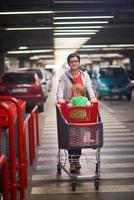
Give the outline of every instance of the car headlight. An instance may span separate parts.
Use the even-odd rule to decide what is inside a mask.
[[[100,83],[100,88],[102,89],[106,88],[106,84],[102,83]]]

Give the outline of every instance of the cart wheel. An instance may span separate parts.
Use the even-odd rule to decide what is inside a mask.
[[[72,183],[72,191],[76,191],[76,182],[74,180]]]
[[[61,168],[59,164],[57,166],[57,175],[60,175],[61,173]]]
[[[95,181],[95,188],[97,192],[99,189],[99,180],[97,178]]]

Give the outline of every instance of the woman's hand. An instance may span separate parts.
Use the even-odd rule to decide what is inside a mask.
[[[65,100],[64,99],[60,99],[59,98],[58,103],[63,104],[61,103],[65,103]]]
[[[72,107],[74,106],[70,103],[66,104],[69,106],[67,107]]]
[[[91,106],[91,102],[89,100],[87,103],[87,106]]]
[[[94,98],[91,98],[90,102],[94,103],[92,102],[98,102],[97,98],[96,97],[92,97]]]

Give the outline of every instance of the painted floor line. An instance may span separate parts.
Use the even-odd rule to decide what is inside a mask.
[[[103,144],[107,146],[113,145],[111,146],[116,145],[120,146],[123,145],[129,145],[127,146],[131,145],[134,145],[134,142],[130,142],[132,141],[128,142],[124,141],[120,142],[115,142],[114,144],[110,142],[107,141],[107,142]]]
[[[126,137],[118,138],[117,136],[117,138],[113,136],[113,137],[108,138],[110,137],[106,138],[108,137],[104,137],[104,141],[115,141],[113,140],[118,141],[127,141],[125,142],[129,141],[133,141],[134,143],[134,137],[133,136],[131,137]]]
[[[121,148],[114,147],[112,148],[104,148],[104,146],[101,150],[101,152],[127,152],[128,151],[133,152],[134,150],[134,148],[128,148],[130,147],[126,148],[127,147]],[[40,153],[38,154],[46,152],[44,153],[48,154],[47,153],[55,154],[56,152],[57,151],[50,149],[45,150],[47,149],[39,149],[37,153]],[[92,152],[96,152],[92,149],[86,149],[88,150],[84,149],[83,148],[82,152],[90,152],[88,153]],[[57,152],[58,153],[58,150]]]
[[[134,168],[134,163],[112,163],[112,166],[111,163],[103,163],[105,164],[101,163],[101,169],[109,169],[113,170],[116,169],[122,169],[126,168],[126,171],[130,169],[128,168]],[[50,165],[44,164],[39,165],[39,163],[36,167],[37,170],[48,170],[50,169]],[[92,167],[93,170],[95,170],[95,166],[94,165],[90,165],[89,163],[89,167],[90,171]],[[57,166],[55,165],[53,165],[52,168],[55,169],[55,173],[56,171]],[[84,169],[82,166],[82,170],[84,170]],[[124,173],[123,171],[122,174]]]
[[[114,155],[101,155],[101,160],[103,163],[103,159],[106,160],[114,160],[119,159],[117,160],[122,159],[134,159],[134,155],[119,155],[121,154],[117,155],[118,154]],[[51,156],[47,157],[39,157],[38,155],[37,161],[47,161],[45,162],[53,161],[57,161],[57,157],[55,156],[53,156],[49,157]],[[94,155],[90,155],[91,159],[94,159]]]
[[[113,192],[113,193],[122,192],[134,192],[134,185],[110,185],[100,186],[99,191],[95,191],[95,188],[93,182],[91,185],[89,182],[87,186],[83,185],[83,187],[78,187],[77,185],[76,190],[75,192],[71,191],[71,185],[70,188],[68,184],[67,183],[66,188],[64,184],[63,187],[57,187],[59,186],[51,187],[33,187],[31,193],[32,194],[70,194],[74,193],[72,194],[83,193],[100,193],[104,192],[108,193]]]
[[[101,102],[101,106],[107,111],[111,113],[115,113],[116,112],[105,105]]]

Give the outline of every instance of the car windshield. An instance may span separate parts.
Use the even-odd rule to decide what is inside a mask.
[[[39,79],[43,79],[43,77],[41,71],[36,69],[29,69],[26,71],[32,71],[37,73],[39,78]]]
[[[16,74],[18,75],[14,74],[10,74],[12,75],[8,75],[3,78],[3,82],[6,84],[31,84],[35,82],[34,79],[34,77],[30,75],[26,74]]]
[[[125,70],[124,70],[121,68],[101,68],[100,71],[100,77],[105,78],[114,77],[112,78],[118,77],[116,78],[126,77],[126,75]]]

